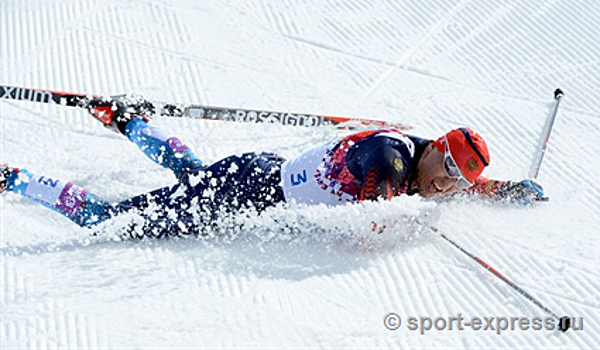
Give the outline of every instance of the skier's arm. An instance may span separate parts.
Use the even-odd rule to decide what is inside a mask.
[[[401,155],[401,153],[390,145],[384,145],[375,150],[363,163],[362,170],[362,186],[359,198],[361,200],[375,200],[380,198],[389,199],[399,194],[403,183],[407,175],[407,167]]]
[[[537,183],[527,179],[519,182],[513,181],[505,181],[489,179],[480,176],[475,182],[474,186],[473,186],[466,191],[471,194],[477,194],[485,196],[495,200],[515,202],[522,204],[530,204],[536,201],[542,201],[547,199],[544,195],[543,187]]]

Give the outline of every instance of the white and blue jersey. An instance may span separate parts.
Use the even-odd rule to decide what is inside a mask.
[[[298,203],[335,205],[383,197],[388,198],[409,192],[409,183],[424,148],[430,141],[406,135],[394,129],[369,131],[353,134],[335,142],[309,149],[297,157],[283,163],[281,171],[283,192],[287,201],[294,201]]]

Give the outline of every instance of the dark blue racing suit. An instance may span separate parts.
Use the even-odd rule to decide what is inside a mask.
[[[162,237],[189,234],[200,234],[221,216],[247,208],[252,208],[259,212],[278,203],[302,198],[302,190],[293,189],[286,197],[283,175],[292,177],[296,174],[282,173],[283,157],[270,153],[247,153],[240,156],[231,156],[205,167],[195,154],[176,137],[170,137],[141,118],[135,118],[126,124],[124,135],[139,147],[153,161],[173,171],[179,182],[173,186],[163,188],[116,203],[111,203],[72,183],[34,174],[24,169],[14,169],[7,182],[7,189],[32,199],[64,215],[82,227],[93,227],[123,213],[134,213],[144,218],[131,223],[127,230],[140,236]],[[353,201],[391,197],[405,193],[411,194],[410,185],[416,173],[416,165],[423,151],[430,141],[410,136],[396,135],[396,131],[384,130],[354,134],[332,145],[323,159],[323,167],[328,168],[319,184],[323,191],[337,195],[341,193]],[[303,162],[288,163],[300,168]]]

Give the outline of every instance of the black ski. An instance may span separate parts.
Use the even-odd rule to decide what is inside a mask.
[[[51,103],[73,107],[81,107],[81,104],[91,98],[96,98],[101,96],[54,91],[48,90],[19,87],[0,85],[0,98],[12,100],[25,100],[33,102],[46,103]]]
[[[174,117],[185,117],[195,119],[256,123],[268,123],[284,125],[308,127],[334,126],[352,128],[369,126],[388,127],[404,130],[412,129],[412,127],[404,124],[387,122],[379,120],[328,116],[323,115],[247,109],[197,105],[181,106],[173,104],[151,103],[155,115]],[[103,96],[77,93],[72,93],[48,90],[0,85],[0,98],[12,100],[23,100],[42,103],[52,103],[67,106],[85,108],[89,99],[99,98]]]

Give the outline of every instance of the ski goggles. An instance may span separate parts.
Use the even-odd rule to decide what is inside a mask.
[[[444,158],[443,162],[446,173],[450,178],[457,179],[455,184],[457,188],[462,189],[466,189],[472,187],[473,183],[468,181],[463,175],[460,169],[451,154],[448,143],[448,141],[446,138],[445,147]]]

